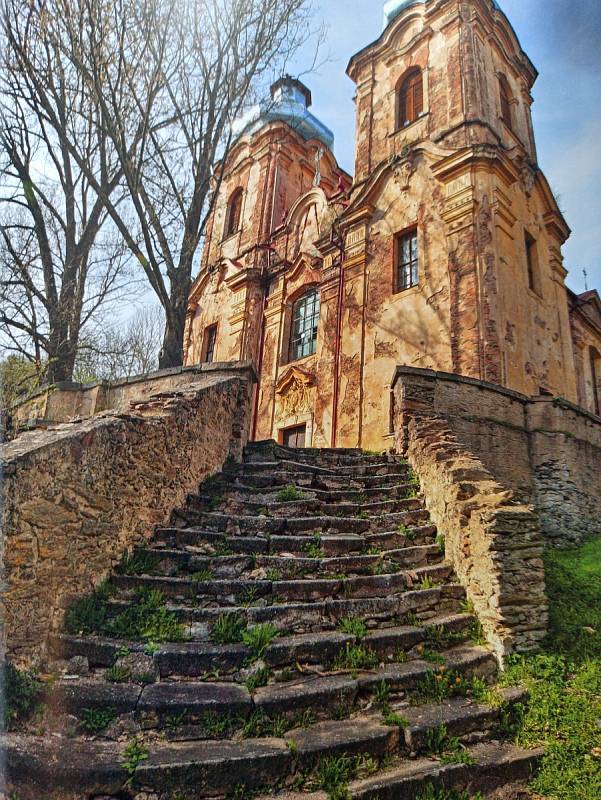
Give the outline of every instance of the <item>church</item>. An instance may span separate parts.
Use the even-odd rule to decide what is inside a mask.
[[[340,168],[333,153],[334,135],[311,112],[311,91],[299,81],[286,76],[273,85],[270,99],[238,121],[207,231],[200,271],[190,294],[184,347],[186,364],[252,360],[258,376],[252,431],[254,440],[273,438],[286,446],[388,448],[394,443],[392,381],[397,365],[454,373],[505,387],[528,396],[559,395],[598,416],[601,410],[601,302],[596,290],[577,295],[567,288],[561,248],[571,233],[538,162],[531,113],[537,72],[496,0],[390,0],[385,4],[383,34],[351,58],[346,72],[356,85],[355,165],[353,177]]]

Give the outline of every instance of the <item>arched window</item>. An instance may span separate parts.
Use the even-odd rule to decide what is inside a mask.
[[[420,68],[415,68],[408,73],[403,80],[398,91],[397,100],[397,128],[402,128],[407,126],[415,121],[422,115],[424,108],[423,77]]]
[[[311,289],[295,301],[292,308],[292,314],[290,334],[289,357],[290,361],[298,360],[316,353],[317,335],[320,311],[320,297],[316,289]]]
[[[230,197],[227,209],[224,239],[239,231],[241,216],[243,195],[243,191],[241,188],[237,188]]]
[[[500,95],[501,113],[501,117],[504,123],[512,130],[512,112],[511,108],[512,98],[511,92],[506,77],[502,75],[499,78]]]

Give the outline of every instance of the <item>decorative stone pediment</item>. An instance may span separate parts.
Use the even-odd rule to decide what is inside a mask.
[[[401,189],[405,191],[409,189],[411,178],[415,171],[415,168],[413,154],[410,148],[404,147],[400,154],[400,160],[393,168],[393,174],[395,182]]]
[[[291,367],[282,376],[276,385],[276,394],[278,398],[278,406],[281,417],[291,417],[310,412],[312,407],[312,394],[311,390],[315,384],[315,375],[297,367]]]

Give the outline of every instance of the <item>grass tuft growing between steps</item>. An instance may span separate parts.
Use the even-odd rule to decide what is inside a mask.
[[[517,743],[527,746],[543,746],[546,751],[540,771],[531,786],[540,796],[560,800],[597,800],[601,795],[601,537],[597,537],[578,548],[562,551],[551,551],[546,554],[547,588],[551,602],[549,635],[542,652],[535,656],[513,657],[504,679],[505,684],[524,683],[530,691],[530,701],[518,726]]]

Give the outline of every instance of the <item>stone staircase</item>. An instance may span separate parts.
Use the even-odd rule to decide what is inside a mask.
[[[266,442],[247,445],[243,464],[229,463],[173,514],[170,527],[157,529],[150,546],[126,557],[105,586],[66,613],[66,632],[52,638],[56,679],[46,693],[44,714],[9,736],[5,746],[11,789],[20,800],[99,798],[182,800],[205,797],[358,800],[450,800],[478,797],[520,798],[519,786],[528,780],[541,754],[511,745],[512,719],[528,700],[520,689],[495,689],[497,662],[483,642],[480,626],[444,557],[444,546],[424,507],[416,478],[401,457],[366,455],[358,450],[291,450]]]

